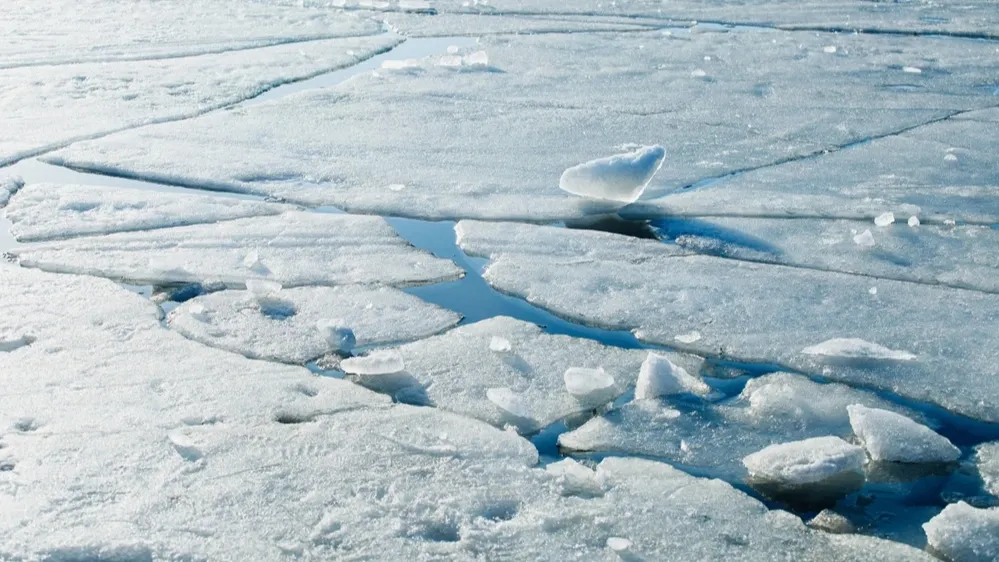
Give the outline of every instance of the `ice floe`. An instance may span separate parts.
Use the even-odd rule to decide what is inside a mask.
[[[962,501],[948,506],[938,515],[923,525],[930,548],[950,562],[985,562],[999,559],[999,508],[978,509]]]
[[[593,341],[566,336],[544,334],[538,326],[506,317],[497,317],[451,330],[441,335],[411,343],[397,348],[404,361],[409,380],[400,381],[401,388],[389,391],[407,390],[404,395],[411,396],[415,387],[425,393],[424,401],[437,407],[478,418],[497,426],[512,425],[522,432],[531,433],[570,415],[599,408],[621,394],[637,379],[645,353],[605,346]],[[695,357],[671,354],[672,361],[697,371],[700,363]],[[569,377],[566,372],[569,368],[603,369],[603,376],[583,376],[577,381],[577,370]],[[498,353],[491,349],[497,336],[509,342],[510,351]],[[568,381],[593,391],[575,396],[566,389]],[[595,388],[609,381],[611,385],[599,391]]]
[[[987,490],[995,496],[999,497],[999,442],[992,442],[977,446],[976,455],[978,470]]]
[[[859,35],[842,38],[857,55],[839,58],[832,68],[822,48],[826,39],[813,33],[756,31],[727,34],[722,42],[708,32],[679,39],[659,32],[485,37],[474,48],[488,55],[488,65],[439,65],[443,56],[456,63],[457,53],[407,61],[397,70],[383,69],[357,76],[333,88],[305,93],[237,111],[219,112],[180,123],[161,124],[76,144],[46,157],[47,162],[180,183],[268,195],[310,205],[334,205],[352,212],[442,218],[557,220],[584,216],[621,206],[613,201],[581,199],[559,189],[559,173],[586,160],[612,154],[625,143],[648,146],[661,142],[670,154],[644,192],[650,197],[728,173],[769,165],[913,127],[961,110],[979,109],[992,102],[974,85],[992,68],[992,45],[928,43],[917,38]],[[784,187],[797,182],[784,176],[773,192],[747,201],[741,190],[693,190],[636,206],[650,215],[752,213],[755,205],[772,205],[780,216],[796,195]],[[941,72],[923,73],[921,90],[903,93],[884,87],[885,74],[904,60],[932,57]],[[850,173],[864,174],[863,181],[835,183],[835,192],[862,190],[873,163],[850,165]],[[420,130],[421,143],[402,142],[399,130]],[[707,77],[690,77],[694,65],[711,65]],[[893,206],[872,201],[863,204],[883,212]],[[814,101],[834,97],[843,102],[831,107]],[[826,173],[818,184],[829,184],[838,175]],[[386,193],[388,185],[406,185],[403,191]],[[392,156],[392,167],[372,155]],[[447,115],[441,114],[440,99],[448,99]],[[701,205],[693,212],[686,205],[691,199]],[[219,130],[226,131],[225,143],[217,141]],[[502,137],[482,133],[503,130]],[[716,118],[722,106],[726,119]]]
[[[195,115],[252,97],[272,87],[351,65],[400,43],[397,37],[376,37],[334,39],[191,57],[129,62],[97,62],[39,68],[35,67],[0,69],[0,99],[5,105],[5,134],[0,140],[0,165],[78,140],[132,127]]]
[[[185,226],[146,232],[122,233],[99,237],[89,237],[14,248],[22,265],[58,272],[83,273],[156,285],[187,283],[220,283],[231,288],[243,288],[247,279],[266,279],[286,286],[372,283],[403,285],[432,282],[457,278],[461,272],[452,262],[436,258],[409,245],[378,217],[295,212],[272,216],[240,219],[213,224]],[[257,256],[248,267],[244,261],[251,253]]]
[[[401,342],[436,334],[456,324],[461,319],[458,315],[421,300],[396,289],[358,285],[346,285],[331,287],[303,287],[283,289],[275,296],[294,312],[285,318],[266,314],[248,291],[222,291],[194,298],[174,309],[167,317],[168,325],[186,337],[216,347],[251,357],[291,363],[303,363],[327,353],[349,351],[352,347]],[[346,361],[340,365],[347,370],[348,365]]]
[[[882,279],[875,299],[869,295],[871,279],[860,276],[730,260],[707,256],[668,256],[659,241],[631,240],[633,246],[650,248],[633,261],[632,255],[610,255],[599,252],[605,236],[537,225],[520,228],[509,240],[475,235],[480,223],[461,221],[457,227],[463,249],[473,254],[492,257],[484,276],[491,285],[566,317],[609,329],[632,329],[640,339],[712,356],[777,365],[839,381],[885,389],[912,400],[930,402],[964,415],[988,421],[999,421],[999,384],[991,357],[999,352],[999,343],[991,336],[999,305],[998,295]],[[803,349],[839,338],[855,338],[916,357],[911,360],[885,360],[876,356],[832,357],[800,353]],[[703,337],[691,343],[679,345],[674,336],[696,330]],[[561,259],[562,248],[577,248],[578,258]],[[485,232],[504,228],[493,224]]]
[[[960,450],[944,437],[907,417],[894,412],[872,408],[857,404],[848,407],[851,426],[874,461],[914,463],[953,462],[961,456]]]
[[[291,210],[291,206],[204,195],[185,195],[126,188],[92,185],[29,184],[18,192],[4,212],[12,224],[11,231],[18,241],[25,242],[118,232],[152,229],[222,221],[254,216],[272,215]]]
[[[752,479],[790,486],[816,484],[848,475],[861,475],[866,461],[864,450],[837,437],[813,437],[805,440],[774,445],[752,454],[743,459]]]

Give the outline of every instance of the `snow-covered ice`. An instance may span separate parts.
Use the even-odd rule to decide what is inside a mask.
[[[999,342],[992,335],[999,308],[998,295],[883,279],[879,280],[877,298],[869,298],[870,279],[860,276],[699,256],[670,255],[660,241],[627,239],[638,250],[633,254],[601,252],[602,241],[623,236],[539,226],[510,227],[512,234],[507,240],[490,235],[505,227],[462,220],[457,227],[463,249],[472,254],[491,257],[484,276],[491,285],[565,317],[609,329],[632,329],[640,340],[745,362],[780,365],[809,374],[890,391],[911,400],[930,402],[969,417],[999,422],[999,385],[992,356],[999,354]],[[916,356],[915,360],[893,361],[847,358],[831,362],[830,357],[800,353],[805,348],[837,338],[855,338]],[[681,345],[674,336],[696,330],[703,336],[695,342]],[[570,247],[577,255],[563,257]]]
[[[837,437],[829,436],[773,445],[750,455],[743,459],[751,478],[790,486],[822,483],[849,474],[861,474],[866,460],[864,450]]]
[[[620,207],[620,203],[579,198],[559,189],[559,174],[583,161],[613,154],[627,142],[633,148],[661,143],[669,154],[645,191],[646,198],[736,171],[761,167],[912,127],[960,111],[988,106],[976,84],[993,67],[994,48],[986,42],[949,43],[918,38],[863,34],[842,37],[856,56],[838,58],[833,68],[822,49],[825,39],[813,33],[748,30],[726,34],[702,33],[680,38],[655,32],[610,34],[591,33],[485,37],[474,48],[487,54],[489,65],[438,66],[441,56],[450,57],[443,45],[439,56],[413,60],[400,70],[379,69],[321,91],[307,92],[236,111],[218,112],[182,122],[161,124],[75,144],[45,157],[45,161],[179,183],[276,196],[297,203],[339,206],[347,211],[420,217],[555,220],[578,217]],[[695,189],[636,205],[654,216],[689,214],[685,201],[702,202],[698,214],[751,213],[753,205],[774,205],[781,214],[790,194],[750,198],[737,189],[723,192],[739,204],[702,197],[717,190]],[[924,73],[919,91],[901,92],[884,86],[884,73],[905,60],[933,58],[942,72]],[[988,150],[975,148],[968,165],[987,162]],[[711,66],[709,77],[690,77],[693,64]],[[420,130],[420,143],[405,142],[401,130]],[[852,165],[850,173],[869,171],[873,164]],[[835,183],[836,192],[854,188],[852,183]],[[386,193],[387,185],[406,185],[403,191]],[[820,184],[827,184],[838,175],[826,172]],[[869,202],[880,213],[892,207]],[[440,99],[448,99],[447,113],[441,113]],[[867,153],[867,144],[849,152]],[[814,100],[837,99],[832,106]],[[482,133],[501,130],[501,136]]]
[[[951,562],[985,562],[999,559],[999,508],[983,509],[976,508],[964,502],[959,502],[948,506],[938,515],[923,525],[929,546],[947,560]]]
[[[143,230],[214,222],[254,216],[274,215],[291,210],[291,206],[205,195],[164,193],[155,191],[93,185],[50,184],[28,184],[13,197],[5,210],[6,216],[12,223],[11,231],[18,241],[25,242],[128,231]]]
[[[559,180],[559,187],[563,190],[578,196],[612,201],[624,204],[632,203],[639,198],[651,179],[659,169],[666,155],[665,149],[660,145],[642,147],[630,152],[593,160],[565,169]]]
[[[461,319],[458,315],[421,300],[396,289],[361,285],[344,285],[332,287],[303,287],[282,289],[277,296],[295,311],[293,315],[282,318],[264,314],[247,291],[223,291],[197,297],[177,307],[167,317],[168,325],[186,337],[209,345],[251,357],[291,363],[303,363],[327,353],[350,350],[354,345],[365,346],[407,341],[436,334],[456,324]],[[343,328],[353,334],[353,344],[343,349]]]
[[[55,66],[0,69],[0,101],[4,106],[5,134],[0,139],[0,165],[78,140],[137,126],[196,115],[250,98],[272,87],[351,65],[399,44],[400,38],[385,36],[333,39],[187,57],[123,62],[95,62]]]
[[[651,351],[642,364],[635,388],[635,400],[648,399],[688,392],[701,395],[705,395],[710,392],[710,387],[701,380],[691,375],[681,367],[672,363],[668,357]]]
[[[859,404],[848,406],[851,426],[872,459],[876,461],[912,463],[955,462],[961,455],[961,451],[947,439],[929,428],[895,412],[866,407]]]
[[[414,342],[397,348],[405,363],[405,373],[411,376],[408,386],[421,388],[426,395],[425,401],[440,408],[478,418],[497,426],[514,425],[520,432],[531,433],[572,414],[592,410],[609,402],[622,393],[637,379],[645,353],[605,346],[591,340],[544,334],[538,326],[506,317],[498,317],[453,329],[441,335]],[[604,370],[604,374],[614,381],[605,392],[574,396],[566,388],[566,371],[572,367]],[[671,353],[673,361],[697,372],[701,361],[693,357]],[[511,350],[499,354],[489,347],[495,336],[509,341]]]
[[[220,283],[233,288],[243,288],[247,279],[266,279],[286,286],[373,283],[404,285],[455,279],[461,272],[452,262],[434,257],[409,245],[378,217],[297,212],[272,216],[240,219],[213,224],[186,226],[150,231],[81,238],[13,248],[22,265],[57,272],[82,273],[146,284],[163,285],[182,283]],[[258,258],[251,268],[243,262],[250,252],[256,252]]]

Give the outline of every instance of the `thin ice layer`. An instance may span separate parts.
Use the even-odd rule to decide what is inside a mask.
[[[993,357],[999,354],[999,343],[990,334],[999,310],[999,295],[886,280],[877,281],[877,298],[870,298],[871,279],[851,275],[735,261],[705,256],[654,257],[635,263],[626,256],[555,262],[545,257],[543,248],[565,246],[570,239],[588,252],[601,242],[570,230],[547,227],[530,227],[535,234],[476,248],[473,252],[493,256],[484,277],[492,286],[564,316],[609,329],[634,329],[638,338],[699,353],[751,362],[784,365],[795,370],[840,381],[888,390],[912,400],[930,402],[973,418],[999,422],[999,382]],[[918,359],[905,361],[818,356],[802,352],[806,349],[836,338],[855,338],[893,350],[903,350]],[[698,331],[702,338],[684,344],[675,337]],[[475,223],[462,221],[457,227],[474,237]],[[661,242],[641,240],[638,244],[658,246]]]
[[[275,215],[292,209],[291,206],[205,195],[166,193],[147,190],[93,185],[73,185],[42,183],[26,185],[6,208],[5,214],[12,224],[11,232],[19,242],[28,242],[89,235],[162,228],[216,222],[254,216]]]
[[[999,292],[999,232],[986,226],[921,224],[911,228],[907,223],[909,217],[916,216],[922,221],[928,218],[920,214],[921,209],[913,207],[895,223],[885,227],[877,227],[871,221],[835,220],[790,220],[786,218],[715,217],[665,219],[654,223],[661,235],[682,247],[695,252],[730,258],[861,274],[881,278],[888,278]],[[859,244],[853,238],[869,229],[873,243],[872,247]],[[999,198],[989,197],[976,210],[988,209],[990,205],[999,210]],[[798,193],[805,184],[796,183],[789,193]],[[877,203],[872,203],[870,207],[875,212]]]
[[[738,397],[718,403],[690,399],[638,400],[615,409],[559,436],[559,445],[565,450],[652,456],[733,479],[740,479],[746,475],[741,462],[744,457],[769,446],[788,441],[833,435],[845,438],[852,434],[846,406],[857,403],[899,411],[898,407],[869,392],[855,389],[839,384],[820,384],[790,373],[776,373],[751,380]],[[909,415],[917,415],[907,410],[900,411]]]
[[[409,245],[379,217],[296,212],[273,216],[241,219],[214,224],[186,226],[147,232],[125,233],[55,242],[12,249],[22,265],[57,272],[82,273],[154,285],[185,283],[221,283],[232,288],[243,288],[246,279],[266,279],[286,286],[372,283],[403,285],[455,279],[461,272],[452,262],[434,257]]]
[[[397,37],[379,37],[335,39],[189,57],[127,62],[95,62],[61,66],[0,69],[0,102],[4,107],[5,134],[0,139],[0,165],[78,140],[142,125],[193,116],[247,99],[275,86],[352,65],[401,42]],[[232,160],[232,153],[222,160]]]
[[[917,128],[903,134],[888,136],[832,153],[748,172],[640,205],[627,211],[635,215],[734,216],[838,218],[871,220],[889,210],[899,217],[917,215],[922,222],[931,221],[939,223],[950,220],[984,223],[999,223],[999,173],[994,156],[999,149],[999,139],[994,132],[999,125],[999,115],[994,111],[978,111]],[[987,85],[989,78],[979,77],[970,80],[977,82],[990,104],[995,104],[994,85]],[[919,92],[925,87],[922,81],[899,78],[899,82]]]
[[[506,317],[498,317],[454,329],[442,335],[398,347],[404,361],[408,377],[391,390],[409,389],[404,394],[414,396],[413,389],[422,389],[423,401],[445,409],[480,419],[497,426],[512,425],[524,433],[531,433],[569,415],[594,409],[605,404],[624,392],[637,378],[645,354],[639,351],[609,347],[590,340],[544,334],[538,326]],[[565,371],[571,367],[601,368],[613,378],[613,387],[598,396],[575,397],[567,390],[564,378]],[[699,361],[694,357],[671,354],[672,361],[686,366],[695,374],[699,369]],[[493,337],[502,337],[510,343],[509,351],[491,349]]]
[[[276,2],[272,3],[247,2],[207,3],[196,0],[159,0],[149,3],[132,3],[124,10],[120,4],[94,0],[53,0],[44,3],[20,2],[9,5],[0,24],[0,35],[6,39],[0,49],[0,68],[34,65],[53,65],[96,61],[143,60],[197,55],[315,39],[378,34],[382,28],[376,21],[309,3]]]
[[[432,335],[453,326],[461,319],[459,315],[392,288],[349,285],[333,287],[306,287],[283,289],[274,296],[292,309],[293,315],[286,317],[268,315],[254,298],[245,291],[223,291],[195,298],[174,309],[168,316],[168,325],[190,339],[250,357],[290,363],[302,363],[338,349],[339,341],[321,327],[330,323],[353,331],[358,347],[411,340]]]
[[[294,96],[259,106],[131,131],[96,141],[80,143],[47,157],[46,161],[167,181],[278,196],[299,203],[330,204],[355,212],[441,218],[559,220],[616,209],[621,203],[582,200],[558,189],[559,174],[572,166],[637,146],[662,144],[668,157],[644,193],[650,198],[710,177],[782,161],[901,130],[963,110],[985,107],[994,100],[977,86],[991,70],[995,56],[991,45],[863,35],[837,36],[843,51],[825,53],[829,38],[811,33],[782,33],[757,30],[726,34],[633,33],[484,37],[474,49],[485,52],[486,64],[475,64],[451,53],[392,64],[325,90]],[[901,91],[887,86],[913,77],[901,69],[914,63],[926,66],[917,92]],[[410,143],[400,131],[419,131],[420,143]],[[652,206],[652,215],[672,212]],[[225,142],[218,142],[218,131],[226,131]]]
[[[604,495],[584,501],[558,493],[554,476],[536,467],[537,450],[516,434],[437,409],[390,405],[386,398],[345,382],[311,375],[306,369],[250,360],[194,343],[160,327],[155,305],[105,280],[45,273],[0,264],[0,307],[13,315],[0,315],[0,330],[35,334],[35,343],[0,355],[0,373],[5,391],[0,397],[0,463],[0,557],[7,559],[79,558],[178,559],[283,559],[290,555],[323,559],[358,557],[404,559],[497,557],[554,559],[570,550],[590,559],[607,555],[608,536],[627,537],[634,551],[650,558],[719,557],[754,560],[786,553],[798,560],[854,560],[864,552],[888,560],[921,559],[919,550],[865,537],[833,538],[807,529],[797,518],[775,511],[721,482],[696,478],[657,462],[609,458],[593,474]]]

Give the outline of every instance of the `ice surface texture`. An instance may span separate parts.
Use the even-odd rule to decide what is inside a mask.
[[[484,277],[495,287],[564,316],[606,328],[633,329],[641,340],[673,346],[702,354],[752,362],[782,365],[818,376],[892,391],[909,399],[934,403],[970,417],[999,422],[999,382],[993,357],[999,354],[999,342],[993,337],[994,319],[999,313],[998,295],[879,279],[875,299],[869,292],[873,281],[860,276],[727,260],[706,256],[670,256],[660,241],[632,240],[628,243],[649,250],[613,256],[599,251],[602,239],[616,236],[529,225],[500,225],[463,221],[458,224],[462,247],[473,254],[492,256]],[[801,351],[837,338],[856,338],[892,350],[905,350],[907,360],[873,357],[837,357],[808,354]],[[681,345],[675,336],[699,331],[699,340]],[[563,248],[578,248],[579,257],[562,259]],[[507,241],[490,234],[498,229],[510,233]]]
[[[291,212],[273,216],[233,220],[219,223],[60,241],[15,249],[21,265],[59,272],[84,273],[156,285],[183,283],[220,283],[233,288],[243,288],[246,279],[268,279],[286,286],[367,283],[402,285],[448,280],[459,276],[460,270],[449,261],[436,258],[409,245],[378,217]]]
[[[276,295],[294,314],[287,317],[270,317],[246,291],[223,291],[195,298],[174,309],[168,317],[169,326],[191,339],[254,358],[261,358],[289,363],[302,363],[339,349],[340,343],[337,338],[331,338],[323,326],[330,323],[351,330],[358,346],[402,342],[435,334],[457,323],[461,319],[458,315],[391,288],[349,285],[333,287],[304,287],[284,289]]]
[[[293,96],[240,111],[222,112],[179,123],[163,124],[78,144],[46,157],[48,162],[236,191],[275,195],[298,203],[335,205],[349,211],[422,217],[552,220],[577,217],[619,207],[620,203],[582,200],[559,189],[559,175],[570,167],[638,146],[662,144],[667,156],[643,196],[651,198],[710,177],[780,162],[911,127],[964,110],[981,108],[992,102],[977,85],[994,64],[993,45],[870,35],[840,36],[844,49],[832,56],[822,51],[829,39],[810,33],[747,32],[677,36],[654,33],[545,35],[483,38],[475,48],[488,54],[489,66],[440,66],[446,54],[354,77],[332,89]],[[779,214],[794,202],[793,195],[749,197],[733,189],[702,200],[699,189],[636,206],[648,215],[689,214],[687,200],[700,201],[696,213],[717,214],[771,203]],[[884,85],[912,78],[900,69],[915,60],[930,60],[938,71],[921,74],[918,92],[901,92]],[[833,185],[837,210],[854,198],[851,181]],[[865,181],[877,176],[863,160],[848,167]],[[821,193],[837,174],[825,173],[814,189]],[[993,152],[975,149],[980,167]],[[404,132],[418,130],[421,142],[411,143]],[[706,67],[707,76],[691,77],[692,69]],[[813,198],[806,198],[807,208],[820,212]],[[900,168],[939,173],[917,165]],[[984,143],[990,129],[979,123]],[[440,99],[448,99],[447,112],[442,112]]]

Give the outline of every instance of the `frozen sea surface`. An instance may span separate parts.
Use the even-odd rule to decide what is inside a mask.
[[[999,433],[996,255],[999,11],[993,2],[745,1],[343,0],[59,2],[14,2],[0,22],[0,252],[0,560],[604,559],[609,560],[995,560]]]

